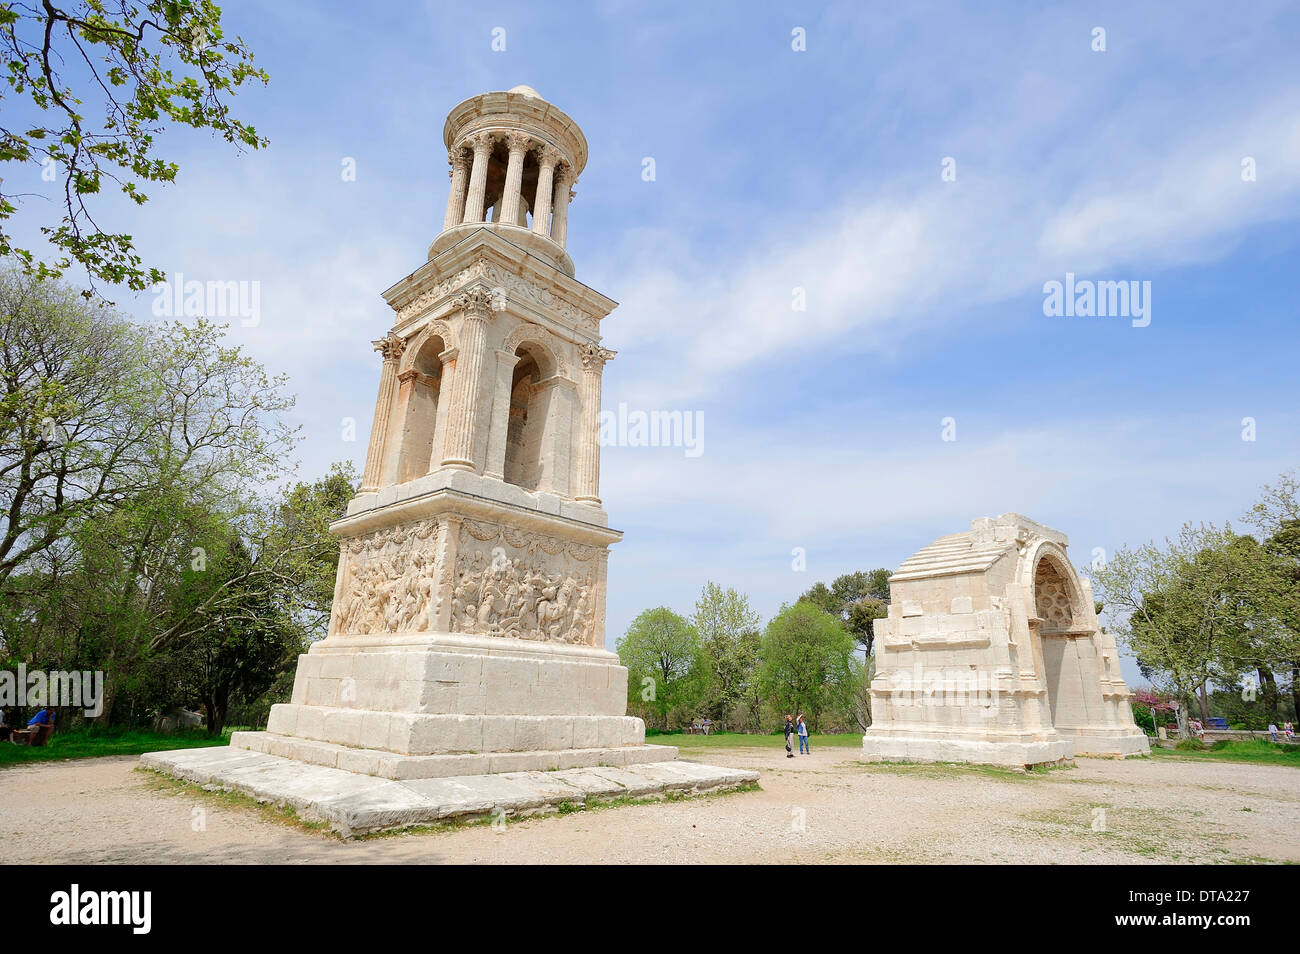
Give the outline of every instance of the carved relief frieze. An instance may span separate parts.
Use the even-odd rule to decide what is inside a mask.
[[[435,546],[438,530],[435,520],[423,520],[352,537],[342,540],[339,571],[343,578],[333,631],[339,633],[365,634],[422,631],[429,630],[436,582]]]
[[[467,521],[461,526],[455,577],[453,582],[450,630],[456,632],[592,645],[596,633],[595,602],[600,549],[488,522]]]

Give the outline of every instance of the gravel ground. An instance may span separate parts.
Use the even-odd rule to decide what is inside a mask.
[[[330,862],[640,863],[891,862],[1196,863],[1240,861],[1300,861],[1300,776],[1292,767],[1197,761],[1080,759],[1076,768],[1022,776],[970,767],[863,765],[852,749],[825,749],[788,761],[780,749],[690,750],[689,759],[761,770],[761,790],[672,802],[630,805],[511,822],[500,832],[486,826],[346,841],[269,816],[264,810],[176,786],[136,767],[136,757],[89,759],[0,769],[0,863],[299,863]]]

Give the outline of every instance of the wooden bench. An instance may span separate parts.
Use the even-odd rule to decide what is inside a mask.
[[[42,724],[30,728],[13,730],[11,737],[15,744],[37,747],[44,746],[52,733],[53,726],[49,724]]]

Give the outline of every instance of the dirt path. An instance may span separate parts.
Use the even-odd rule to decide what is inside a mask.
[[[862,765],[853,750],[827,749],[789,762],[778,749],[692,750],[690,759],[760,769],[762,790],[686,801],[634,805],[512,822],[501,832],[482,825],[455,831],[366,839],[348,843],[271,818],[254,808],[173,787],[150,773],[136,771],[135,756],[80,760],[0,770],[0,862],[369,863],[762,862],[1220,862],[1246,860],[1300,861],[1300,774],[1293,768],[1218,762],[1080,760],[1076,768],[1023,777],[973,768]]]

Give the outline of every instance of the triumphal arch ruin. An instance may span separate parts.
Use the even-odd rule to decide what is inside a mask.
[[[599,494],[599,423],[603,369],[615,354],[601,345],[601,324],[617,303],[578,281],[567,244],[570,201],[589,152],[585,136],[571,118],[527,86],[472,97],[451,110],[443,130],[452,180],[443,223],[421,266],[384,292],[392,327],[372,344],[382,360],[362,487],[332,531],[341,550],[328,635],[300,657],[290,703],[273,706],[266,731],[233,733],[231,751],[274,761],[246,763],[235,756],[146,755],[148,765],[310,807],[349,830],[447,817],[460,805],[468,811],[579,799],[592,792],[630,794],[728,787],[754,780],[757,774],[675,762],[676,748],[645,745],[643,721],[626,715],[627,672],[604,646],[608,548],[622,536],[611,528]],[[409,782],[396,788],[357,783],[356,776]],[[416,781],[445,780],[449,787],[413,787]],[[322,795],[338,788],[347,804]]]
[[[873,721],[863,738],[863,757],[872,760],[959,761],[1029,766],[1059,762],[1077,754],[1123,756],[1149,753],[1147,737],[1135,726],[1113,636],[1099,627],[1090,582],[1076,573],[1067,556],[1067,536],[1015,513],[973,520],[969,531],[942,537],[907,559],[890,578],[890,616],[876,623],[877,672],[869,690]]]

